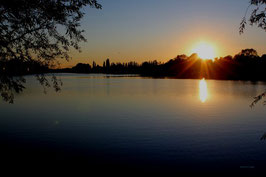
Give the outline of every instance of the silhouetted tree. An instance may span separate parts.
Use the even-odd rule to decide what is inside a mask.
[[[261,57],[262,60],[265,61],[266,61],[266,54],[263,54]]]
[[[250,25],[256,25],[260,28],[262,28],[265,32],[266,30],[266,0],[250,0],[250,4],[247,9],[244,17],[240,24],[239,33],[241,34],[243,33],[247,23],[246,17],[249,9],[251,7],[253,7],[252,11],[248,20],[250,23]]]
[[[91,68],[90,64],[88,64],[78,63],[77,65],[72,68],[72,71],[79,73],[87,73],[91,72]]]
[[[106,60],[106,70],[105,68],[107,74],[108,73],[110,72],[110,61],[108,57]]]
[[[258,57],[257,51],[256,50],[251,48],[252,49],[244,49],[238,54],[240,55],[248,57]]]
[[[0,61],[6,62],[11,60],[30,61],[34,61],[44,66],[51,67],[58,63],[57,59],[61,58],[69,60],[68,50],[72,47],[80,52],[79,42],[86,40],[82,34],[83,30],[79,29],[80,23],[79,23],[84,14],[81,10],[84,6],[88,5],[97,9],[101,9],[101,5],[97,3],[97,0],[19,0],[0,1]],[[20,85],[22,85],[24,78],[14,80],[12,74],[10,74],[1,79],[0,91],[7,90],[3,88],[10,88],[9,98],[4,96],[8,94],[1,94],[4,99],[11,102],[13,101],[13,92],[17,92],[23,88],[19,89],[16,89],[14,82],[16,82]],[[40,83],[46,86],[50,85],[48,81],[41,72],[36,76]],[[58,90],[58,83],[55,76],[52,82],[55,89]],[[14,84],[10,84],[11,81]],[[8,80],[9,77],[10,83]]]
[[[240,35],[241,34],[243,33],[247,23],[246,17],[249,9],[251,7],[253,7],[252,11],[248,20],[250,23],[250,25],[254,25],[254,24],[266,31],[266,0],[250,0],[250,4],[246,10],[245,14],[240,24],[239,31]],[[265,96],[266,92],[263,93],[255,97],[254,96],[254,100],[250,106],[252,107],[260,100]],[[263,58],[262,56],[261,58]]]
[[[193,53],[193,54],[190,55],[192,56],[189,56],[189,59],[194,60],[199,58],[197,53]]]
[[[234,58],[230,55],[226,56],[225,55],[224,60],[226,60],[230,61]]]
[[[93,62],[92,66],[93,64],[93,69],[97,68],[96,67],[96,62],[94,60]]]
[[[108,58],[106,61],[106,67],[109,68],[110,66],[110,60]]]

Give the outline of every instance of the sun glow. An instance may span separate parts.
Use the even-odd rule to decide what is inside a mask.
[[[207,100],[208,96],[208,91],[207,84],[204,78],[201,80],[200,79],[199,86],[199,97],[202,103],[203,103]]]
[[[205,42],[201,42],[197,43],[194,47],[193,46],[192,53],[197,53],[200,58],[203,59],[214,59],[216,54],[215,51],[215,47],[214,49],[213,45],[210,44]]]

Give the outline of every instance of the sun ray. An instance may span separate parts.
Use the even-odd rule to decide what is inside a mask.
[[[183,68],[181,72],[180,72],[178,76],[180,76],[184,73],[190,68],[198,61],[196,60],[191,60],[193,61],[189,61],[187,65],[186,64],[185,68]]]

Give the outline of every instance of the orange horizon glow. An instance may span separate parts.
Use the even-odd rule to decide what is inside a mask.
[[[186,56],[190,56],[194,53],[196,53],[200,59],[205,60],[215,60],[215,58],[223,57],[229,55],[234,56],[239,52],[231,53],[224,53],[226,47],[221,43],[207,37],[203,36],[204,37],[196,37],[193,39],[189,38],[187,43],[184,43],[183,47],[178,47],[172,44],[172,48],[168,48],[161,54],[156,57],[156,52],[146,51],[146,53],[141,52],[137,52],[137,51],[129,53],[121,51],[121,55],[125,56],[129,56],[123,58],[111,54],[113,53],[111,51],[109,55],[92,56],[93,52],[84,51],[81,53],[76,53],[76,51],[71,51],[71,56],[73,59],[68,62],[62,61],[60,66],[54,68],[70,68],[74,66],[78,63],[82,63],[91,64],[91,66],[94,60],[98,65],[102,66],[103,62],[108,58],[109,58],[111,62],[122,62],[120,63],[133,61],[140,64],[145,61],[151,61],[156,60],[163,63],[167,62],[171,59],[178,55],[185,54]],[[175,47],[180,50],[175,50],[174,46]],[[241,48],[236,51],[241,51]],[[155,51],[161,51],[159,50],[152,50]],[[134,53],[135,57],[132,57]]]

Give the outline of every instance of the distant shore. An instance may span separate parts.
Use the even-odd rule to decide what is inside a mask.
[[[9,61],[0,63],[0,74],[13,75],[41,74],[44,73],[89,73],[116,74],[137,74],[144,77],[163,78],[192,79],[203,79],[201,78],[219,80],[239,80],[262,81],[266,81],[266,53],[259,57],[255,49],[244,49],[233,57],[229,56],[212,59],[200,59],[196,53],[189,56],[183,55],[179,55],[172,59],[164,63],[159,62],[155,60],[153,61],[146,61],[140,64],[134,61],[123,63],[117,63],[111,62],[109,58],[100,65],[95,62],[92,65],[84,63],[79,63],[75,66],[71,68],[53,69],[49,68],[49,66],[34,62]]]

